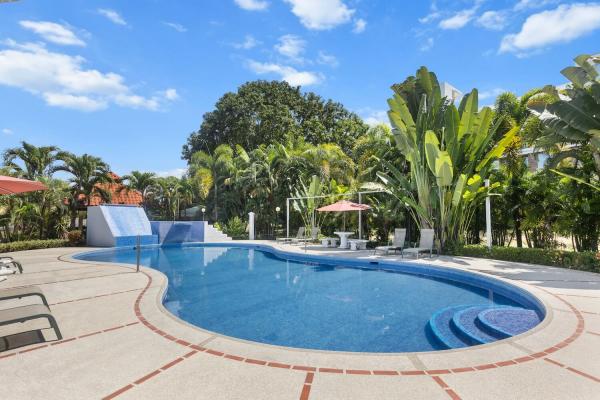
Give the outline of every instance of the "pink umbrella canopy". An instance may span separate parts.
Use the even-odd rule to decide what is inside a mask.
[[[341,212],[358,211],[362,211],[370,209],[371,207],[365,204],[360,204],[354,203],[346,200],[342,200],[337,202],[317,209],[318,211],[323,212]]]
[[[47,190],[47,187],[42,182],[33,181],[0,175],[0,194],[14,194],[34,191],[43,190]]]

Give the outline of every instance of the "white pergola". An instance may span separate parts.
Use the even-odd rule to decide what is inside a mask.
[[[381,193],[386,193],[386,191],[380,190],[374,191],[365,191],[348,193],[340,194],[313,196],[301,197],[290,197],[286,199],[286,237],[290,237],[290,200],[316,199],[317,198],[344,197],[352,197],[358,195],[358,203],[362,205],[362,195],[366,194]],[[359,239],[362,239],[362,211],[358,211],[359,215]]]

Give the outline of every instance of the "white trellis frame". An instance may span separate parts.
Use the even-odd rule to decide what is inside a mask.
[[[344,197],[352,197],[358,195],[358,203],[362,205],[362,195],[366,194],[381,193],[388,193],[383,190],[377,190],[375,191],[365,191],[348,193],[340,194],[335,194],[315,196],[299,197],[288,197],[286,200],[286,237],[290,237],[290,200],[314,199],[317,198]],[[362,239],[362,211],[359,210],[359,226],[358,228],[359,232],[359,239]]]

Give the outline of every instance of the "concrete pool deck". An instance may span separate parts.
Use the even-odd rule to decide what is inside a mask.
[[[1,399],[380,399],[600,399],[600,274],[491,260],[443,257],[417,261],[491,275],[526,289],[537,296],[547,307],[547,318],[537,327],[523,335],[491,344],[459,350],[418,353],[378,354],[341,353],[294,349],[265,345],[226,337],[191,326],[169,314],[161,305],[161,296],[166,287],[165,275],[147,267],[138,274],[128,265],[85,262],[72,259],[71,255],[87,250],[83,248],[60,248],[11,253],[24,264],[24,273],[0,282],[0,289],[36,285],[44,290],[65,339],[55,342],[52,331],[43,320],[26,323],[30,333],[11,336],[0,354]],[[335,257],[395,260],[400,256],[375,256],[365,251],[352,252],[308,246],[307,253]],[[302,247],[255,241],[288,251],[305,253]],[[0,308],[35,303],[35,299],[2,301]],[[0,327],[0,337],[21,331],[22,327]],[[48,341],[40,341],[40,332]]]

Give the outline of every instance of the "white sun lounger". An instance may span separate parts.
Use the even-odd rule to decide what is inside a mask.
[[[415,254],[417,259],[421,252],[430,252],[430,258],[432,257],[434,240],[434,229],[421,229],[420,235],[419,247],[403,249],[401,253],[402,257],[406,254]]]
[[[376,247],[373,254],[375,254],[379,251],[383,251],[386,256],[391,251],[402,251],[404,247],[406,234],[406,229],[402,228],[396,228],[394,232],[394,236],[393,238],[392,245],[380,246]]]
[[[298,230],[297,235],[295,238],[291,237],[278,238],[277,237],[276,242],[281,242],[285,243],[293,241],[295,239],[300,239],[304,237],[305,227],[299,227]]]
[[[8,256],[3,256],[1,257],[0,258],[0,268],[8,268],[11,266],[16,267],[21,274],[23,270],[21,263]]]

